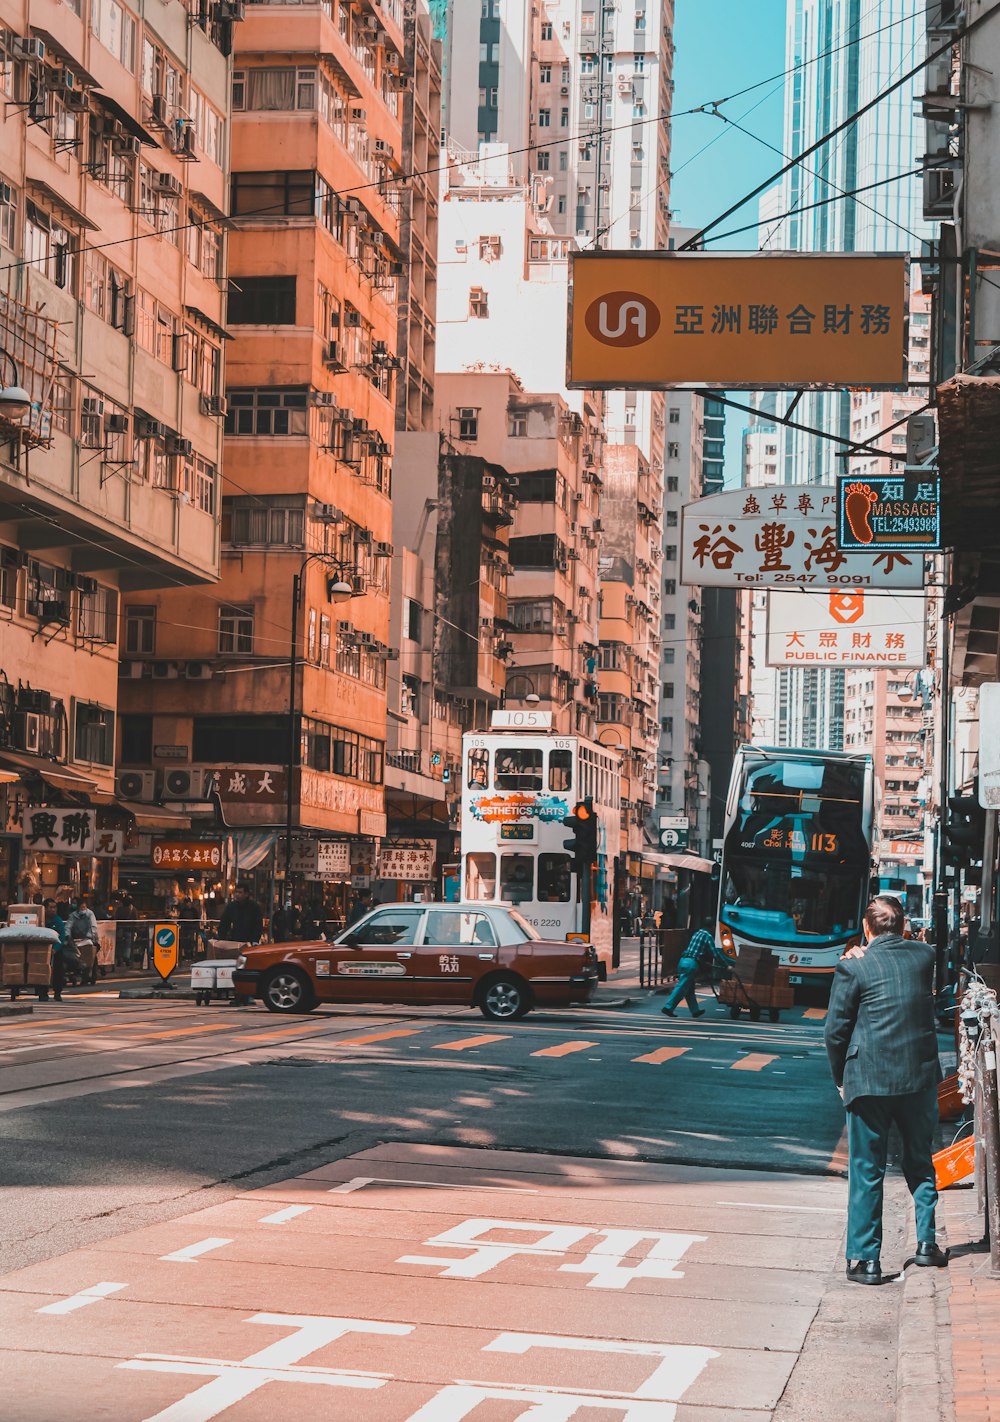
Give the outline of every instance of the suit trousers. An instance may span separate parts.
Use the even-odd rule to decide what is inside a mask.
[[[937,1087],[930,1087],[918,1092],[901,1095],[858,1097],[847,1108],[849,1159],[849,1197],[846,1254],[848,1260],[873,1260],[879,1258],[882,1240],[883,1190],[891,1125],[896,1122],[902,1141],[902,1167],[905,1180],[914,1201],[917,1242],[934,1242],[937,1195],[933,1157],[938,1120]]]

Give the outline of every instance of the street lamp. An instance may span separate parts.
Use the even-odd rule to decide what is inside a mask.
[[[512,686],[506,693],[506,697],[522,701],[526,704],[534,706],[540,704],[541,698],[534,688],[534,684],[530,678],[518,673],[512,680]],[[522,684],[530,688],[525,694],[520,694],[513,689],[513,684]]]
[[[30,394],[19,382],[17,367],[14,359],[4,350],[0,355],[9,363],[14,376],[10,384],[3,384],[0,388],[0,415],[11,420],[19,420],[30,409],[32,402]]]
[[[327,596],[334,605],[341,605],[355,596],[357,591],[351,579],[355,569],[326,552],[316,551],[305,556],[293,578],[291,618],[291,639],[289,665],[289,697],[285,843],[284,850],[285,872],[285,902],[289,905],[291,890],[291,870],[294,805],[293,777],[296,760],[297,729],[295,700],[298,659],[298,616],[306,570],[311,562],[321,562],[335,574],[327,579]]]

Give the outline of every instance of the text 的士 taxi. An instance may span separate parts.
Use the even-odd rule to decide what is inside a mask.
[[[238,958],[233,977],[235,993],[260,998],[269,1010],[279,1013],[307,1012],[321,1003],[462,1004],[477,1006],[490,1020],[516,1020],[536,1006],[556,1007],[589,1001],[598,980],[596,951],[587,943],[543,940],[516,910],[498,905],[405,903],[379,906],[331,942],[291,942],[250,947]]]

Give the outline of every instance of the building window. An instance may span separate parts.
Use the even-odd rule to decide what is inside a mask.
[[[550,155],[548,149],[540,149],[537,154],[537,170],[547,172],[550,168]]]
[[[666,483],[666,491],[669,493],[677,493],[679,490],[679,480],[678,476],[667,476]]]
[[[294,325],[296,320],[296,277],[292,275],[254,277],[230,276],[228,280],[228,323],[239,325]]]
[[[121,763],[125,765],[141,766],[150,764],[153,757],[153,719],[151,715],[134,714],[120,716],[121,734]]]
[[[564,127],[568,126],[569,120],[569,110],[567,106],[560,109],[560,126]]]
[[[18,551],[7,546],[0,546],[0,605],[11,610],[15,610],[17,606],[18,574],[21,561]]]
[[[254,610],[252,606],[222,605],[219,610],[218,652],[222,655],[252,655],[254,642]]]
[[[457,411],[458,429],[458,439],[466,442],[475,442],[478,438],[478,408],[468,407],[459,407]]]
[[[155,653],[157,608],[152,605],[130,605],[125,610],[124,649],[125,654],[146,655]]]
[[[17,220],[17,191],[7,182],[0,180],[0,244],[12,250],[16,247]]]
[[[550,63],[540,64],[539,71],[539,84],[547,84],[551,83],[552,77],[552,67]]]
[[[675,596],[677,591],[677,583],[675,579],[664,579],[664,596]]]
[[[424,609],[419,602],[408,597],[404,601],[403,624],[403,634],[406,639],[419,643],[422,638],[423,617]]]
[[[544,21],[541,25],[541,32],[540,37],[542,42],[551,41],[553,37],[553,28],[552,23],[548,21]]]
[[[114,761],[114,711],[97,704],[77,702],[75,708],[74,756],[75,760],[110,766]]]
[[[290,547],[302,547],[304,543],[304,508],[302,504],[292,504],[270,496],[224,499],[223,520],[223,537],[234,546],[247,545]]]
[[[25,262],[62,289],[74,291],[75,266],[74,243],[70,233],[47,213],[29,200],[26,205],[24,229],[23,256]]]
[[[479,259],[485,261],[494,261],[500,257],[502,250],[501,239],[499,235],[488,235],[479,237]]]
[[[670,407],[669,411],[668,418],[670,424],[680,424],[680,410],[676,407]]]
[[[480,287],[470,288],[469,299],[469,316],[476,319],[486,319],[489,315],[488,292]]]
[[[671,562],[677,561],[677,545],[666,544],[664,550],[664,557],[666,561]]]
[[[240,389],[227,392],[228,408],[224,432],[228,435],[249,435],[279,437],[307,435],[307,393],[305,387],[261,387],[254,389]]]
[[[78,609],[78,633],[81,638],[116,646],[118,637],[118,595],[115,589],[97,585],[80,593]]]
[[[663,682],[663,699],[674,699],[675,691],[675,684],[670,682]]]
[[[677,527],[678,523],[678,514],[676,510],[668,510],[666,514],[666,523],[667,527]]]
[[[667,447],[668,458],[678,459],[680,455],[680,447],[679,442],[669,441]]]
[[[510,412],[508,419],[508,433],[511,438],[523,438],[527,437],[528,427],[527,413],[523,412]]]
[[[403,674],[401,678],[401,713],[405,716],[419,718],[420,702],[420,677],[410,674]]]
[[[549,128],[551,125],[551,110],[548,108],[539,108],[538,123],[540,128]]]
[[[134,72],[136,59],[136,21],[131,14],[114,0],[91,0],[91,31],[101,44],[130,72]]]
[[[669,647],[664,649],[663,659],[665,664],[672,665],[675,661],[675,648]]]

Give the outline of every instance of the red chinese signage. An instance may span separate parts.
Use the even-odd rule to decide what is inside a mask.
[[[220,869],[222,864],[222,846],[220,841],[177,841],[154,839],[151,845],[151,861],[154,868],[163,869]]]
[[[224,803],[243,803],[250,804],[283,803],[286,795],[287,778],[285,770],[272,767],[257,766],[221,767],[212,772],[212,789]]]

